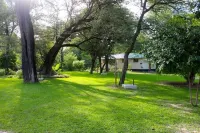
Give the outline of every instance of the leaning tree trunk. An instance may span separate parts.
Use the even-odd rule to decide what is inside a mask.
[[[29,12],[30,1],[24,0],[17,0],[16,3],[16,8],[17,16],[19,21],[19,25],[21,34],[22,50],[22,66],[23,76],[24,82],[29,82],[33,83],[38,82],[36,69],[35,56],[35,48],[34,33],[32,24]]]
[[[119,84],[120,85],[124,84],[126,74],[128,67],[128,59],[129,53],[125,53],[124,58],[124,63],[122,71],[122,74],[120,79]]]
[[[137,40],[137,38],[139,35],[141,31],[142,25],[143,20],[144,16],[148,11],[146,11],[146,2],[148,1],[145,1],[145,3],[143,7],[143,11],[142,12],[139,20],[137,24],[137,28],[135,34],[133,36],[131,45],[129,47],[125,53],[124,58],[124,63],[121,76],[120,78],[119,85],[120,85],[124,84],[126,73],[126,72],[128,68],[128,56],[132,51],[134,47]]]
[[[55,61],[57,55],[61,47],[56,45],[54,45],[50,50],[46,56],[45,60],[42,67],[42,72],[40,72],[44,75],[52,75],[53,74],[52,67]]]

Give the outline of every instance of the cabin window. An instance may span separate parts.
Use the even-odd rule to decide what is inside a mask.
[[[138,59],[133,59],[133,62],[138,62]]]

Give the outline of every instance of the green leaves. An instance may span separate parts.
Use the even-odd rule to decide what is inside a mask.
[[[150,43],[145,46],[146,56],[158,64],[159,71],[169,73],[178,73],[184,75],[189,72],[194,71],[195,73],[199,71],[200,67],[198,63],[198,58],[200,54],[200,38],[199,40],[200,32],[200,24],[199,26],[200,21],[195,18],[194,19],[194,15],[184,15],[180,16],[174,16],[167,20],[164,20],[164,24],[163,22],[158,24],[155,28],[156,32],[155,32],[151,35],[155,38],[154,39],[150,41]]]

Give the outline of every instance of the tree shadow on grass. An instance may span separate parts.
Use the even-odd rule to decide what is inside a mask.
[[[158,92],[160,85],[151,89],[152,86],[142,83],[142,85],[137,92],[137,93],[130,91],[118,89],[119,90],[114,90],[107,88],[102,89],[101,86],[97,86],[83,85],[59,79],[48,79],[39,84],[26,84],[16,83],[14,88],[16,87],[18,91],[19,95],[13,95],[12,102],[13,106],[7,114],[9,119],[8,125],[2,126],[5,129],[12,130],[16,132],[67,132],[140,132],[152,132],[173,131],[171,128],[167,129],[166,124],[172,125],[175,123],[179,123],[182,116],[176,113],[173,114],[170,107],[160,107],[156,97],[161,96],[168,95],[162,99],[162,97],[159,98],[162,100],[168,100],[172,98],[179,101],[182,98],[175,95],[184,95],[180,92],[175,92],[170,88],[166,88],[159,92]],[[190,121],[190,120],[187,116],[183,119]],[[170,92],[166,93],[168,89]],[[17,101],[13,100],[17,98]],[[161,122],[160,119],[164,119]],[[173,92],[176,94],[171,94]]]

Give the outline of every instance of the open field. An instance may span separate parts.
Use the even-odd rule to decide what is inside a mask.
[[[115,133],[119,132],[124,133],[153,133],[157,132],[176,133],[200,132],[200,107],[192,107],[189,103],[189,92],[187,88],[178,88],[171,86],[158,84],[158,82],[165,81],[185,81],[181,77],[173,75],[160,75],[152,74],[128,73],[127,79],[126,83],[132,83],[132,79],[135,79],[135,83],[139,86],[138,90],[127,90],[111,87],[114,83],[114,77],[113,73],[106,75],[101,75],[97,74],[91,75],[86,72],[65,72],[71,76],[65,79],[47,79],[38,84],[23,84],[21,80],[17,79],[4,78],[0,78],[0,131],[27,133],[56,133],[67,132],[71,133],[75,132],[86,133]]]

